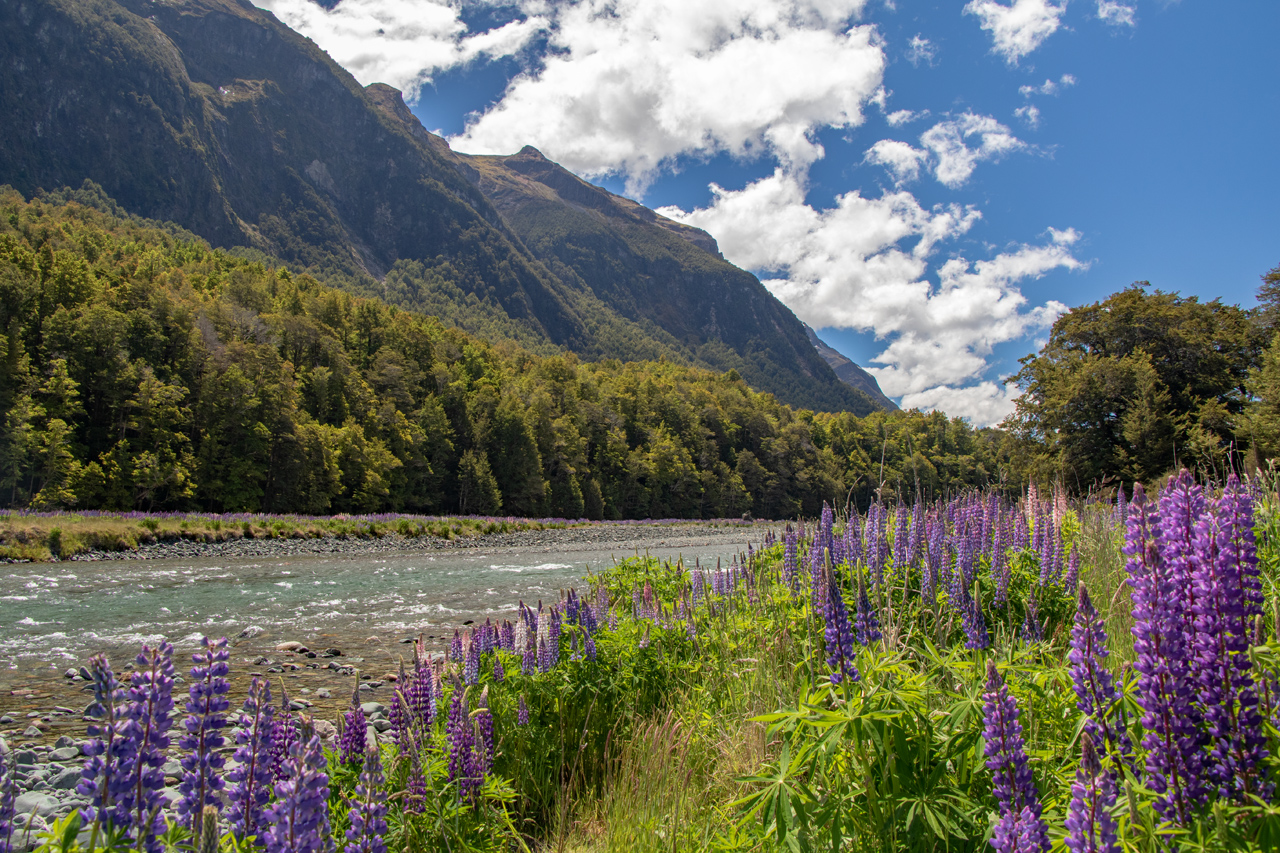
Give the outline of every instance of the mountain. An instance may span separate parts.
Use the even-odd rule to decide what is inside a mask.
[[[541,353],[564,347],[590,360],[665,360],[739,375],[752,386],[798,407],[865,414],[879,407],[872,397],[842,382],[807,340],[803,325],[752,276],[722,260],[711,237],[582,181],[529,148],[509,157],[465,157],[421,127],[393,88],[376,84],[365,89],[313,43],[247,2],[210,0],[0,0],[0,181],[30,195],[92,180],[129,213],[176,223],[213,243],[265,261],[304,268],[330,284],[430,314],[488,339],[508,339]]]
[[[882,392],[875,378],[851,360],[821,340],[813,329],[806,324],[803,324],[808,339],[820,355],[832,368],[842,381],[872,398],[880,407],[888,411],[898,411],[898,406]]]

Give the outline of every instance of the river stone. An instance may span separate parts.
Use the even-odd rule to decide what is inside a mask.
[[[77,746],[76,742],[71,736],[63,735],[58,738],[54,745],[56,749],[58,749],[66,747]]]
[[[11,724],[14,722],[14,718],[10,714],[5,714],[0,717],[0,724]]]
[[[49,817],[55,813],[59,805],[59,801],[52,795],[46,793],[33,791],[25,793],[17,797],[15,805],[15,814],[28,814],[34,812],[41,817]]]
[[[4,737],[0,736],[0,756],[6,756],[11,752],[9,745],[7,741]]]
[[[81,771],[76,768],[65,768],[56,774],[49,782],[50,787],[57,790],[69,790],[75,788],[82,776]]]
[[[371,724],[378,733],[389,731],[392,727],[390,721],[383,718],[378,718],[373,720]]]
[[[337,736],[337,731],[336,727],[333,723],[326,720],[313,720],[313,727],[315,734],[323,740],[327,740]]]
[[[266,632],[263,628],[258,626],[250,626],[242,630],[238,635],[237,639],[249,639],[257,637]]]
[[[366,702],[361,704],[361,709],[367,719],[377,715],[385,715],[389,709],[384,704],[376,702]]]
[[[315,693],[315,697],[322,699],[328,699],[332,697],[332,692],[327,688],[319,688]]]
[[[304,653],[308,651],[307,647],[302,643],[294,641],[287,641],[279,644],[274,648],[278,651],[292,652],[299,653]]]
[[[27,765],[35,765],[37,762],[37,755],[34,750],[26,749],[16,753],[14,758],[15,764],[20,766]]]
[[[69,679],[77,677],[79,674],[79,670],[75,668],[69,668],[64,674],[65,678]]]
[[[180,762],[174,759],[167,759],[162,768],[163,775],[167,777],[182,777],[184,772]]]
[[[24,732],[24,737],[39,737],[42,735],[42,731],[34,725],[30,725]]]
[[[53,750],[49,757],[54,761],[63,762],[71,761],[77,758],[80,754],[80,749],[76,746],[66,746]]]

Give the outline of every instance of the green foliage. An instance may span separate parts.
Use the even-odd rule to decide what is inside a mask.
[[[864,424],[851,415],[813,415],[752,391],[731,372],[714,374],[667,361],[582,363],[574,356],[486,344],[436,320],[331,289],[311,277],[214,249],[183,233],[119,215],[87,189],[53,203],[0,192],[0,392],[0,505],[13,507],[286,512],[455,512],[580,518],[788,516],[817,513],[823,501],[843,504],[851,485],[862,503],[874,492],[868,460],[887,454],[899,485],[908,466],[926,496],[991,481],[1002,463],[996,441],[958,421],[912,413],[875,416]]]
[[[1100,302],[1073,309],[1055,322],[1048,342],[1039,354],[1024,358],[1014,380],[1023,392],[1007,425],[1023,443],[1023,462],[1030,477],[1041,482],[1059,478],[1080,491],[1118,477],[1126,481],[1151,481],[1180,462],[1220,470],[1250,398],[1245,383],[1259,363],[1265,338],[1247,312],[1235,306],[1149,290],[1143,281]]]

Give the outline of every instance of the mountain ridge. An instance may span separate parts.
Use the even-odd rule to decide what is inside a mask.
[[[0,180],[25,194],[94,180],[126,210],[148,218],[172,221],[218,246],[251,248],[363,295],[375,295],[406,308],[432,312],[474,333],[538,348],[565,348],[590,359],[655,360],[662,358],[724,372],[735,370],[751,385],[797,407],[864,414],[878,407],[872,398],[842,382],[806,340],[801,323],[751,275],[723,261],[713,238],[577,178],[529,147],[508,157],[474,157],[454,152],[417,122],[393,88],[379,84],[363,87],[319,48],[260,8],[231,0],[0,0],[0,45],[5,51],[0,108],[14,120],[0,128]]]

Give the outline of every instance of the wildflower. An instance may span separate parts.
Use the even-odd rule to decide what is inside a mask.
[[[858,593],[856,623],[856,634],[857,642],[861,645],[866,646],[879,640],[882,635],[879,629],[878,617],[869,599],[867,588],[863,574],[858,572]]]
[[[275,800],[263,817],[267,828],[263,838],[267,853],[319,853],[324,850],[327,837],[327,803],[329,795],[328,777],[324,770],[325,762],[319,738],[313,735],[305,742],[299,739],[290,744],[283,779],[275,784]]]
[[[783,569],[783,582],[794,594],[798,594],[798,571],[796,535],[788,524],[784,538]],[[695,585],[695,595],[698,589]]]
[[[83,751],[89,758],[85,765],[77,789],[79,793],[89,798],[90,804],[81,811],[87,823],[110,824],[123,828],[128,827],[132,800],[130,773],[136,751],[136,742],[132,733],[132,722],[125,713],[126,691],[116,678],[105,655],[96,655],[90,658],[89,667],[93,682],[94,700],[86,714],[96,720],[87,727],[92,739],[85,744]]]
[[[1243,796],[1255,791],[1255,773],[1267,754],[1249,652],[1248,587],[1260,588],[1256,558],[1252,545],[1252,501],[1233,476],[1213,512],[1205,514],[1196,524],[1195,555],[1192,565],[1195,669],[1210,742],[1208,773],[1217,784],[1219,796]]]
[[[288,760],[290,747],[298,740],[299,736],[297,725],[290,708],[290,702],[282,680],[281,685],[282,702],[281,711],[273,718],[268,761],[274,783],[286,778],[289,766]]]
[[[357,672],[356,685],[349,710],[344,713],[343,728],[339,742],[338,749],[341,763],[350,764],[364,760],[367,747],[367,723],[359,696],[359,676]]]
[[[189,819],[191,831],[198,837],[202,829],[202,816],[206,806],[221,807],[220,792],[225,788],[220,772],[226,761],[218,751],[226,742],[221,730],[226,727],[226,714],[231,705],[227,697],[230,687],[227,679],[229,654],[226,637],[214,641],[204,636],[201,650],[193,655],[195,665],[190,671],[192,682],[186,707],[189,715],[185,722],[186,733],[179,738],[179,747],[187,751],[180,761],[185,775],[178,789],[182,795],[177,804],[178,814]]]
[[[152,853],[158,853],[164,848],[156,836],[164,831],[163,800],[165,754],[170,744],[168,732],[172,724],[171,714],[174,709],[172,694],[173,680],[172,645],[164,641],[155,648],[144,645],[136,660],[137,668],[132,674],[126,713],[132,724],[130,731],[134,743],[133,758],[129,773],[132,790],[132,816],[129,822],[141,847]]]
[[[263,812],[271,795],[272,771],[270,761],[273,734],[271,698],[269,682],[254,677],[251,681],[235,737],[238,747],[234,754],[236,767],[227,774],[232,786],[228,794],[228,817],[232,830],[242,840],[258,834]]]
[[[1047,831],[1040,817],[1038,794],[1026,756],[1017,703],[1009,693],[993,662],[987,661],[987,691],[984,697],[985,746],[986,765],[993,775],[993,790],[1000,807],[1002,820],[1012,833],[1015,828],[1027,845],[996,848],[1011,851],[1048,850]]]
[[[1071,635],[1071,648],[1068,654],[1069,669],[1078,699],[1077,706],[1087,716],[1084,729],[1085,734],[1114,761],[1127,757],[1131,749],[1130,739],[1120,718],[1119,695],[1111,673],[1106,665],[1108,637],[1099,615],[1084,585],[1080,585],[1077,611]]]
[[[379,750],[376,745],[370,745],[363,757],[363,768],[356,789],[356,800],[349,812],[350,827],[345,835],[350,843],[345,847],[345,853],[386,853],[387,849],[383,837],[388,831],[386,819],[387,810],[384,773],[382,768]]]
[[[481,766],[481,777],[492,767],[495,754],[494,731],[493,719],[488,703],[488,689],[486,685],[482,691],[477,703],[477,710],[475,716],[477,731],[477,754],[482,757]]]
[[[854,647],[854,633],[849,623],[848,611],[838,585],[835,581],[828,558],[826,566],[826,581],[824,585],[827,591],[824,603],[823,616],[825,625],[824,636],[827,653],[827,663],[831,670],[830,679],[833,684],[840,684],[846,677],[852,681],[858,681],[861,676],[853,662],[856,654]]]
[[[1135,483],[1124,552],[1129,557],[1128,570],[1132,594],[1136,661],[1134,665],[1139,675],[1135,699],[1145,712],[1140,722],[1147,731],[1145,739],[1147,785],[1159,795],[1155,807],[1163,817],[1185,825],[1202,796],[1199,717],[1193,710],[1188,654],[1183,627],[1180,591],[1176,589],[1174,570],[1165,560],[1164,528],[1157,539],[1156,530],[1162,515],[1146,498],[1140,485]]]
[[[1117,839],[1117,824],[1110,812],[1116,801],[1116,787],[1111,775],[1103,772],[1092,738],[1087,732],[1082,735],[1082,758],[1081,765],[1071,789],[1072,795],[1065,824],[1068,833],[1064,844],[1074,853],[1119,853],[1120,848]]]
[[[528,725],[529,721],[529,711],[524,696],[522,695],[518,697],[518,702],[517,725],[522,727]]]

